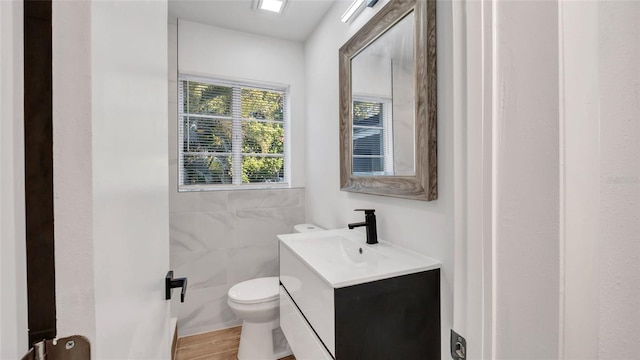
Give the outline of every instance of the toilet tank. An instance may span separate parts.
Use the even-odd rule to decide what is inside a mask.
[[[326,230],[314,224],[306,223],[304,224],[298,224],[294,226],[294,232],[297,233],[311,232],[324,230]]]

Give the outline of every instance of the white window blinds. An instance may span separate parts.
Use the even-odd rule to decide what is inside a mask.
[[[180,75],[178,96],[179,100],[179,182],[181,190],[278,187],[287,186],[289,182],[287,151],[288,97],[287,89],[274,87],[200,78]]]
[[[353,106],[352,143],[352,173],[355,175],[365,176],[374,175],[393,175],[393,141],[391,121],[391,102],[387,99],[381,99],[361,97],[354,97]]]

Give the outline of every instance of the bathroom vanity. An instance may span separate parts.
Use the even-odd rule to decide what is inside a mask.
[[[307,233],[280,235],[280,325],[295,355],[303,359],[440,359],[440,264],[436,261],[383,241],[374,245],[366,245],[363,232],[344,229]]]

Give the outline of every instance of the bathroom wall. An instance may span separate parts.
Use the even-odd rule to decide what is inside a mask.
[[[602,359],[640,359],[640,274],[640,41],[640,2],[599,2],[598,23],[598,46],[600,105],[600,223],[598,249],[598,277],[594,279],[599,285],[599,348],[598,357]]]
[[[177,173],[177,28],[176,24],[169,24],[169,107],[170,209],[171,267],[177,276],[188,276],[189,284],[186,303],[172,300],[172,315],[178,317],[179,335],[183,336],[238,325],[239,321],[227,305],[227,290],[238,282],[258,277],[278,275],[278,251],[276,234],[291,233],[293,225],[305,222],[304,155],[304,98],[303,49],[300,43],[278,40],[180,20],[180,69],[187,73],[236,79],[255,80],[290,85],[291,124],[289,129],[292,136],[292,189],[191,192],[177,192]]]
[[[180,20],[179,24],[178,59],[177,67],[181,73],[225,78],[230,79],[264,82],[289,86],[289,99],[290,121],[288,128],[291,152],[289,161],[292,187],[303,187],[305,183],[305,137],[305,107],[304,50],[301,43],[277,39],[211,26]],[[171,70],[171,80],[175,80],[176,72]],[[176,56],[172,55],[169,61],[176,61]],[[176,89],[174,84],[170,89]],[[172,91],[172,96],[177,94]]]
[[[563,122],[566,171],[564,179],[566,190],[564,197],[566,220],[563,248],[566,255],[564,266],[564,354],[565,358],[640,359],[640,347],[637,341],[640,337],[640,245],[638,238],[640,223],[640,104],[640,44],[637,40],[640,35],[640,2],[590,2],[586,4],[562,1],[565,59],[564,63],[565,115]]]
[[[442,340],[443,358],[448,358],[449,330],[452,326],[453,304],[454,190],[454,154],[452,100],[453,96],[452,63],[452,25],[451,2],[437,2],[438,82],[438,142],[439,200],[431,202],[425,202],[343,192],[340,191],[339,168],[338,48],[376,12],[385,5],[386,1],[381,1],[373,8],[366,8],[351,24],[343,24],[340,19],[349,2],[337,2],[328,12],[318,27],[305,44],[307,99],[307,197],[308,221],[327,228],[344,228],[348,222],[362,221],[362,213],[352,211],[357,208],[376,208],[378,233],[381,238],[442,261]]]

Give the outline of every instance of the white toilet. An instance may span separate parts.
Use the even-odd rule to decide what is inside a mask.
[[[290,349],[279,327],[279,277],[267,277],[248,280],[234,285],[228,292],[228,304],[237,316],[243,320],[239,349],[237,356],[239,360],[275,360],[292,354]],[[306,232],[324,230],[312,224],[299,224],[294,227],[294,232]]]

